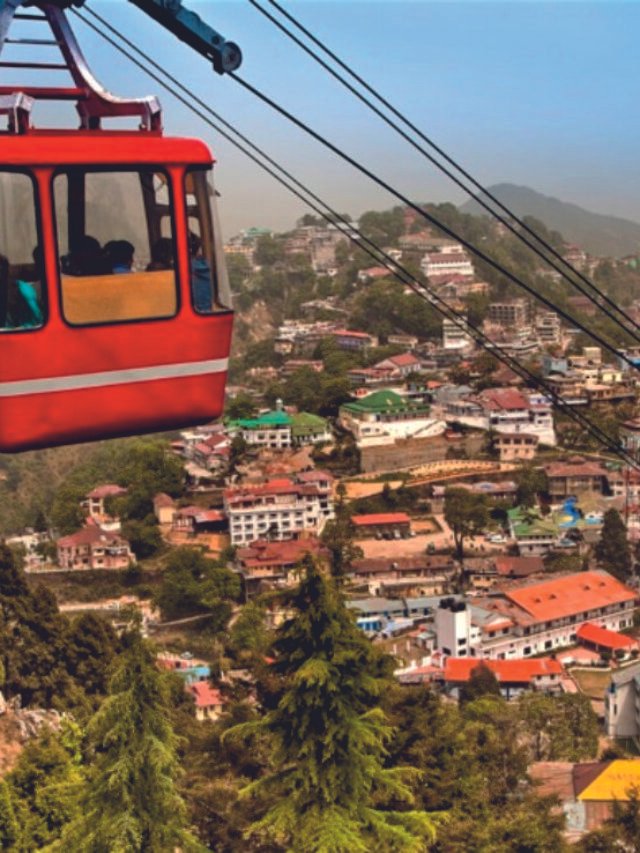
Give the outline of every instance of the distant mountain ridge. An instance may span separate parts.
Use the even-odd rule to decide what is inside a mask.
[[[632,254],[640,253],[640,223],[618,217],[594,213],[574,204],[541,194],[527,187],[504,183],[489,187],[489,191],[520,218],[527,215],[540,219],[549,229],[559,231],[567,241],[579,245],[592,255],[600,256],[621,257]],[[475,200],[471,199],[459,207],[462,212],[477,215],[488,215]]]

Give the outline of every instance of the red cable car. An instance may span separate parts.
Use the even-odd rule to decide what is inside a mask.
[[[67,89],[29,86],[0,86],[0,113],[8,117],[8,129],[0,138],[0,451],[9,452],[187,426],[212,420],[222,412],[233,317],[217,223],[212,212],[213,192],[208,181],[213,160],[204,142],[162,136],[160,107],[154,98],[123,101],[102,90],[89,72],[62,11],[45,3],[13,17],[48,22],[60,51],[76,85]],[[33,102],[40,100],[74,100],[81,119],[81,130],[36,130],[30,119]],[[103,130],[102,118],[140,116],[140,130]],[[0,66],[46,68],[47,64],[0,62]]]

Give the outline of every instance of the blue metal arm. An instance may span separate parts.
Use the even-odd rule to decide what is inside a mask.
[[[235,70],[240,66],[242,59],[240,48],[234,43],[227,40],[207,24],[195,13],[182,7],[182,0],[128,0],[199,53],[212,61],[215,71],[221,74]]]
[[[216,72],[220,74],[236,70],[241,65],[242,57],[240,48],[234,43],[226,39],[206,23],[195,13],[183,7],[182,0],[128,0],[192,48],[211,61]],[[0,0],[0,46],[4,41],[8,28],[15,13],[22,6],[31,6],[48,5],[63,9],[73,6],[82,7],[86,0]]]

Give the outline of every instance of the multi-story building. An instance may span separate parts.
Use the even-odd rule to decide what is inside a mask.
[[[376,337],[367,333],[363,332],[341,329],[332,331],[331,335],[339,347],[347,350],[364,351],[372,347],[377,346],[378,342]]]
[[[485,665],[497,679],[502,696],[508,700],[516,697],[528,689],[548,693],[562,693],[562,685],[563,667],[558,661],[548,657],[528,660],[489,660],[482,662],[468,658],[448,657],[445,662],[443,677],[445,690],[455,698],[459,698],[460,691],[469,681],[478,666]]]
[[[105,484],[97,487],[87,494],[81,504],[82,509],[86,512],[88,518],[94,522],[104,530],[117,533],[120,529],[120,519],[107,513],[105,502],[109,498],[123,497],[127,493],[127,489],[115,484]]]
[[[539,442],[552,446],[556,444],[551,402],[543,395],[523,392],[512,388],[485,389],[476,395],[469,395],[450,400],[445,406],[445,419],[450,422],[456,422],[473,428],[496,431],[500,433],[534,435],[538,437]]]
[[[466,322],[466,314],[461,314],[460,319],[455,321],[447,318],[443,319],[442,324],[442,345],[444,350],[451,351],[460,351],[472,348],[474,343],[473,339],[467,329]]]
[[[255,418],[231,420],[227,424],[227,428],[230,435],[240,435],[248,445],[276,449],[290,448],[292,442],[291,429],[292,419],[287,413],[280,409],[261,414]]]
[[[529,319],[529,305],[526,299],[521,298],[500,302],[493,302],[489,304],[488,317],[490,322],[512,329],[520,329],[528,325]]]
[[[605,695],[605,731],[608,736],[614,738],[634,738],[637,742],[640,738],[640,661],[612,674],[610,683]]]
[[[436,614],[437,647],[456,657],[505,659],[537,656],[576,642],[578,629],[587,622],[615,631],[632,627],[637,593],[604,571],[593,570],[557,577],[512,588],[505,588],[498,594],[440,607]]]
[[[494,444],[497,451],[501,462],[522,461],[530,461],[535,457],[539,440],[538,436],[524,433],[498,433],[495,438]]]
[[[61,568],[73,570],[84,569],[126,569],[130,563],[135,563],[136,559],[127,540],[116,533],[106,531],[95,525],[90,525],[74,534],[60,538],[57,543],[57,561]]]
[[[297,568],[301,561],[308,553],[323,560],[327,558],[327,552],[316,536],[311,536],[299,539],[273,542],[266,540],[259,540],[237,550],[235,557],[236,570],[242,575],[247,595],[255,594],[266,586],[285,586],[296,582]]]
[[[415,372],[419,372],[421,368],[421,364],[420,359],[408,352],[389,357],[377,363],[374,368],[390,371],[390,375],[394,378],[400,377],[401,378],[406,377]]]
[[[332,476],[322,470],[299,473],[295,477],[272,480],[258,486],[240,486],[227,489],[224,493],[224,508],[229,521],[230,538],[232,546],[243,546],[260,539],[282,540],[294,538],[304,531],[320,534],[327,520],[333,517]]]
[[[545,470],[548,480],[548,490],[552,501],[558,501],[581,492],[590,491],[601,495],[607,487],[608,471],[599,463],[578,458],[567,462],[552,462],[545,466]]]
[[[422,272],[428,277],[445,274],[453,273],[464,276],[474,276],[474,271],[472,263],[468,256],[462,252],[452,252],[443,251],[439,252],[430,252],[426,254],[421,261],[420,266]]]
[[[558,344],[561,339],[561,332],[562,330],[560,318],[555,312],[545,312],[540,314],[536,318],[535,325],[538,341],[543,345],[547,345]]]
[[[379,440],[385,438],[429,437],[443,434],[447,425],[433,417],[427,404],[409,401],[389,389],[373,393],[357,401],[344,404],[339,411],[339,423],[346,429],[352,432],[358,443],[368,440]]]
[[[535,510],[529,510],[519,507],[508,510],[507,514],[510,533],[511,538],[516,542],[519,555],[524,556],[543,556],[553,549],[560,537],[560,531],[555,521],[551,518],[542,516]]]

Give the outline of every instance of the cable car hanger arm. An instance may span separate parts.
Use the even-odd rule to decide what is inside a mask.
[[[242,59],[241,49],[233,42],[228,41],[195,13],[182,6],[182,0],[128,0],[182,41],[211,61],[216,72],[222,74],[235,70],[240,66]],[[51,0],[47,3],[42,3],[37,0],[0,0],[0,13],[6,9],[9,13],[0,24],[0,47],[6,38],[8,27],[15,12],[21,7],[40,7],[48,5],[64,9],[74,6],[79,7],[84,6],[85,0]]]
[[[183,7],[182,0],[128,0],[177,37],[206,58],[211,60],[215,71],[220,74],[236,70],[240,66],[242,59],[241,49],[233,42],[228,41],[193,12]]]

